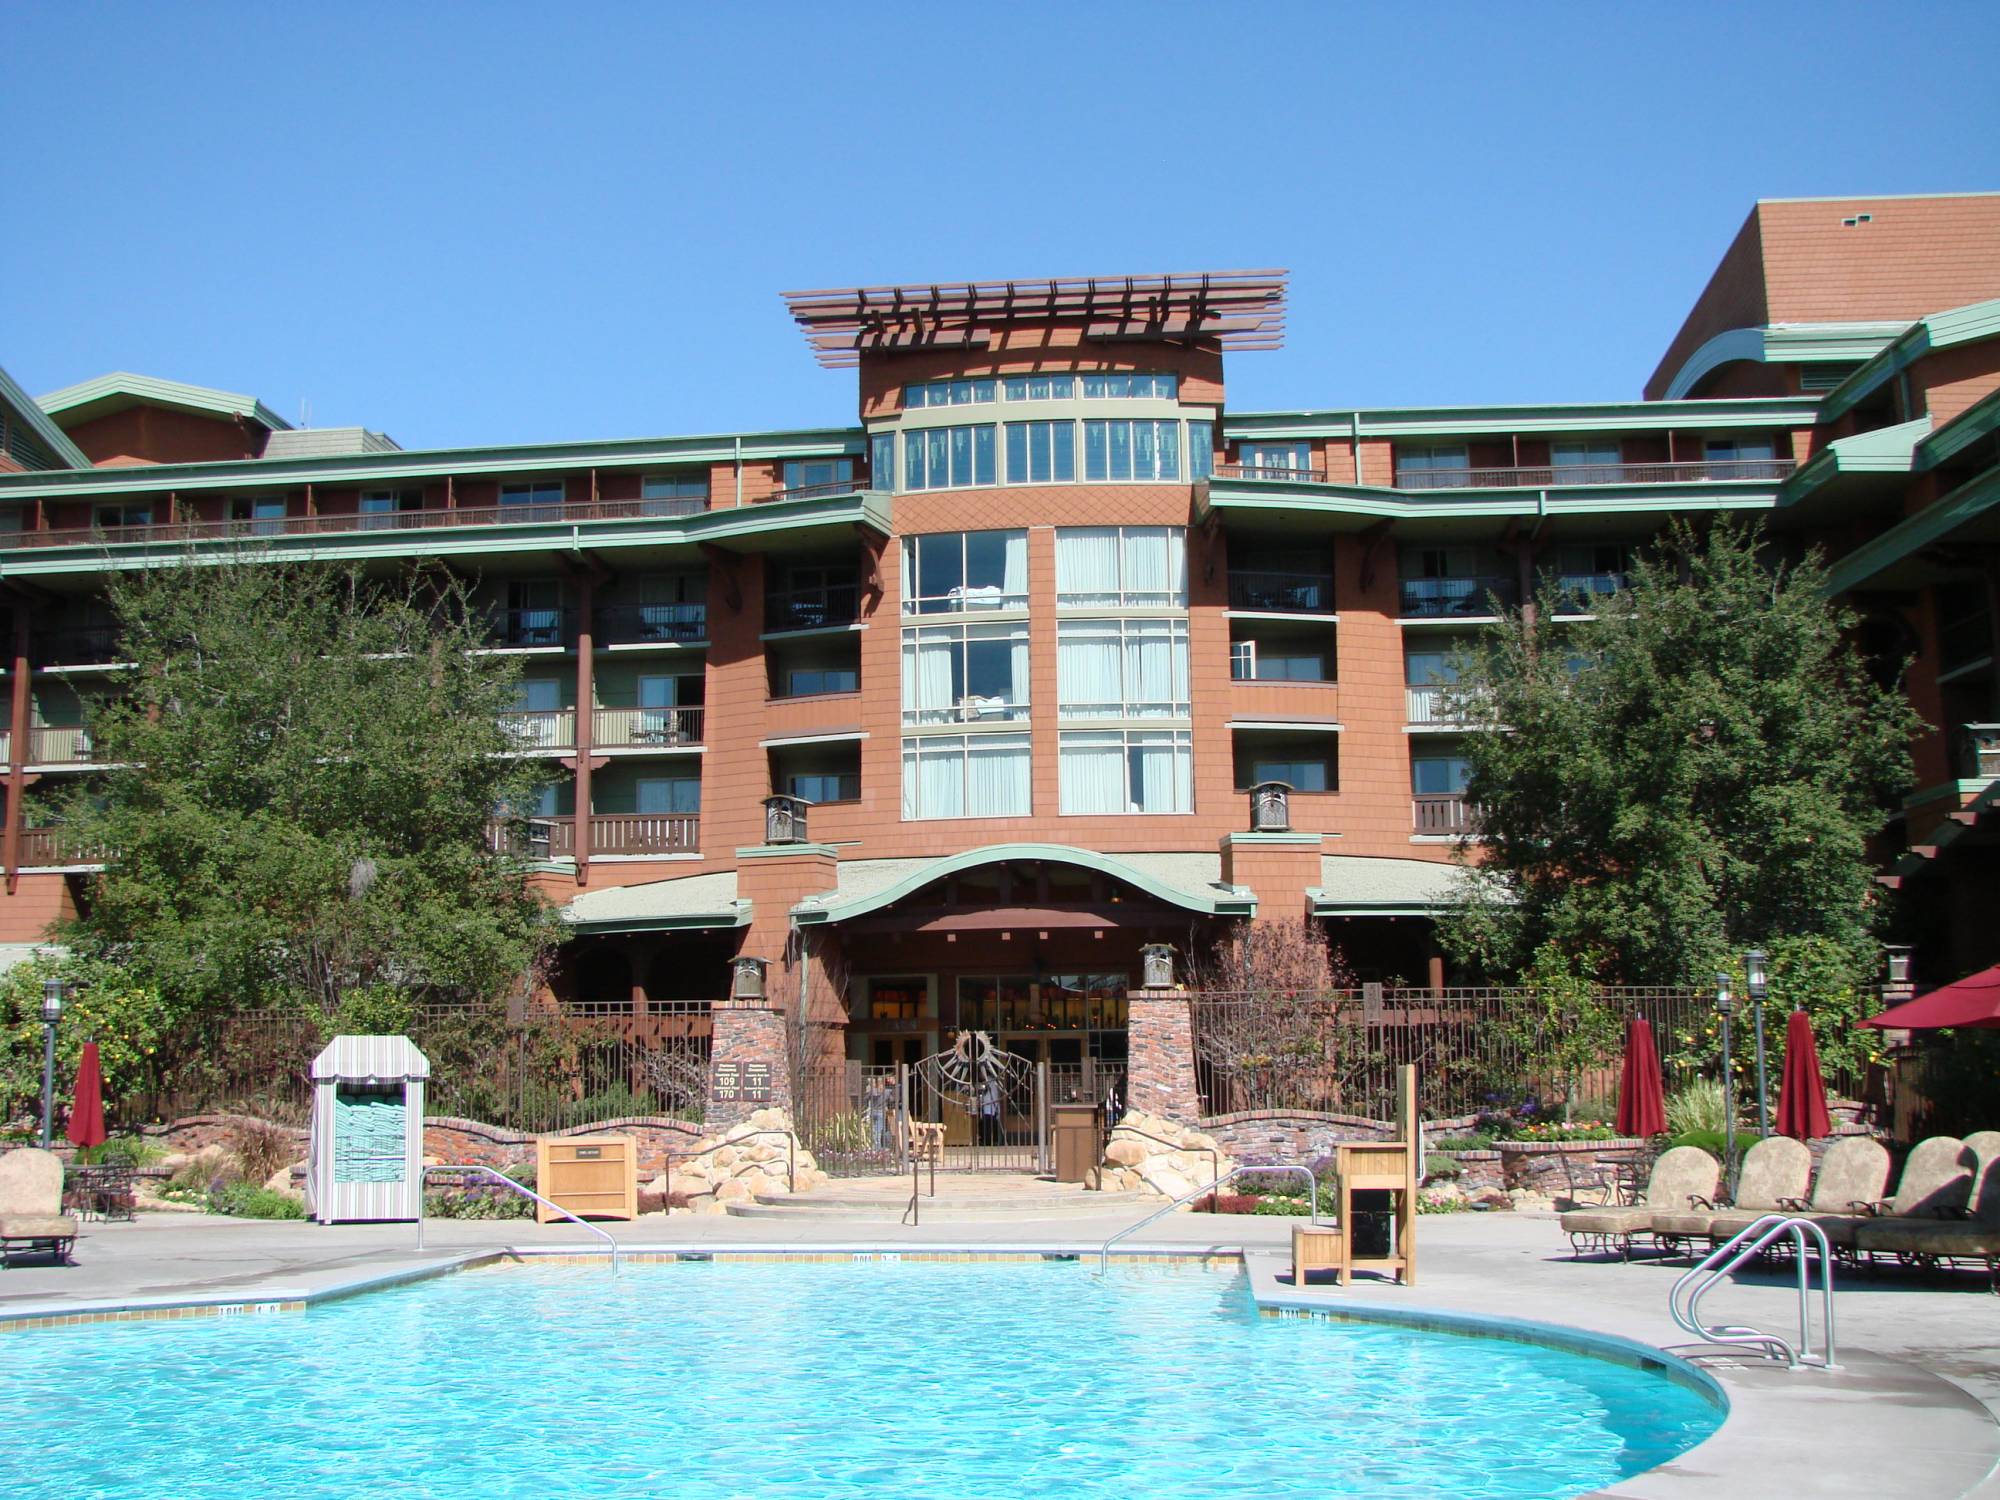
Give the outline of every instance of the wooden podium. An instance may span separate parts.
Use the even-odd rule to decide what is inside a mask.
[[[1398,1070],[1396,1123],[1397,1138],[1391,1141],[1343,1143],[1336,1147],[1338,1187],[1338,1220],[1342,1232],[1335,1269],[1339,1286],[1348,1286],[1354,1270],[1393,1271],[1399,1284],[1414,1285],[1416,1269],[1415,1223],[1421,1167],[1421,1142],[1418,1128],[1415,1065],[1405,1065]],[[1352,1201],[1355,1191],[1389,1191],[1392,1203],[1392,1239],[1388,1255],[1356,1257]]]

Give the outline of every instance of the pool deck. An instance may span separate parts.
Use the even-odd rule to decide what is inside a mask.
[[[1730,1416],[1717,1434],[1679,1459],[1604,1492],[1625,1500],[1704,1500],[1774,1493],[2000,1500],[2000,1302],[1979,1274],[1937,1284],[1911,1273],[1837,1278],[1838,1370],[1789,1372],[1753,1364],[1706,1366],[1731,1400]],[[281,1311],[407,1277],[489,1260],[501,1254],[602,1254],[602,1242],[565,1223],[431,1221],[419,1253],[413,1226],[258,1223],[198,1215],[148,1215],[131,1224],[87,1225],[72,1267],[19,1266],[0,1273],[0,1328],[83,1318],[207,1315],[219,1309]],[[1402,1315],[1443,1327],[1465,1317],[1526,1320],[1670,1351],[1684,1341],[1666,1309],[1681,1263],[1574,1261],[1552,1217],[1526,1214],[1452,1215],[1420,1221],[1418,1285],[1407,1288],[1359,1277],[1352,1288],[1290,1286],[1288,1219],[1176,1215],[1121,1243],[1118,1252],[1243,1255],[1258,1301],[1274,1309],[1368,1316]],[[1059,1217],[921,1225],[677,1216],[604,1226],[632,1252],[711,1254],[1091,1254],[1132,1219],[1069,1212]],[[1747,1278],[1712,1294],[1710,1314],[1780,1331],[1796,1327],[1796,1294],[1777,1278]]]

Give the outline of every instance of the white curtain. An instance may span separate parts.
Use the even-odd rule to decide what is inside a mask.
[[[971,816],[1021,816],[1029,812],[1030,758],[1027,745],[1010,738],[1000,741],[972,739],[969,748],[969,791],[966,810]]]
[[[1023,532],[1007,533],[1005,545],[1003,591],[1010,601],[1018,600],[1025,605],[1028,589],[1027,533]]]
[[[1024,704],[1029,703],[1029,649],[1026,631],[1018,631],[1011,637],[1010,666],[1011,682],[1009,696],[1009,703]]]
[[[1066,604],[1091,605],[1117,604],[1119,596],[1119,538],[1116,528],[1066,528],[1057,531],[1057,586],[1059,601]]]
[[[907,718],[914,715],[916,722],[935,722],[950,716],[954,706],[953,681],[953,657],[960,644],[956,635],[941,631],[926,631],[913,637],[906,632],[904,647],[903,709]]]
[[[913,742],[905,741],[902,757],[902,816],[904,820],[913,820],[923,817],[920,792],[919,759]]]
[[[1169,624],[1132,627],[1125,643],[1125,697],[1131,717],[1174,717],[1180,710],[1180,705],[1187,702],[1187,646],[1185,637],[1176,638]]]
[[[1142,741],[1133,748],[1133,803],[1135,810],[1148,813],[1186,812],[1191,803],[1191,765],[1186,746],[1167,741]]]
[[[927,818],[964,816],[964,755],[962,742],[954,740],[942,745],[924,744],[918,759],[918,817]]]
[[[1058,643],[1058,697],[1061,708],[1101,712],[1116,712],[1121,700],[1120,640],[1115,625],[1060,625]]]
[[[1168,535],[1165,527],[1126,530],[1123,540],[1125,593],[1127,602],[1139,605],[1162,605],[1169,602],[1172,586],[1167,543]]]
[[[1118,813],[1127,809],[1123,739],[1118,734],[1075,734],[1062,736],[1059,749],[1060,812],[1066,814]]]

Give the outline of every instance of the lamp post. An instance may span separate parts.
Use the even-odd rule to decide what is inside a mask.
[[[63,1008],[68,985],[63,979],[51,977],[45,981],[41,1012],[44,1029],[44,1058],[40,1145],[45,1151],[51,1148],[56,1032]]]
[[[1735,1003],[1730,987],[1730,974],[1718,970],[1715,976],[1716,991],[1715,1006],[1721,1024],[1722,1076],[1725,1116],[1724,1132],[1725,1138],[1724,1177],[1727,1182],[1734,1157],[1735,1127],[1730,1022]]]
[[[1755,1041],[1756,1075],[1759,1139],[1767,1138],[1769,1132],[1764,1005],[1768,992],[1767,957],[1763,950],[1754,948],[1745,953],[1743,958],[1747,991],[1752,1003]]]

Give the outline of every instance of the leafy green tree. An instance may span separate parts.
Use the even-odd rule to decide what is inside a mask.
[[[1723,520],[1705,535],[1676,522],[1657,553],[1637,560],[1629,590],[1600,601],[1595,619],[1532,626],[1519,613],[1490,628],[1466,660],[1452,698],[1463,718],[1487,731],[1468,735],[1469,787],[1484,843],[1465,855],[1442,934],[1456,957],[1499,973],[1516,973],[1545,942],[1605,953],[1608,981],[1667,984],[1700,982],[1749,945],[1811,935],[1864,963],[1877,913],[1867,844],[1913,776],[1908,743],[1922,723],[1894,688],[1875,681],[1846,638],[1854,617],[1825,596],[1826,573],[1816,554],[1792,563],[1773,560],[1758,528]],[[1548,622],[1556,600],[1544,598],[1540,615]]]
[[[107,1100],[141,1083],[177,1021],[172,1007],[155,990],[114,965],[73,955],[41,956],[11,968],[0,980],[0,1120],[38,1111],[45,1039],[40,1014],[45,980],[54,977],[67,981],[69,989],[57,1035],[56,1092],[65,1112],[84,1043],[98,1042]]]
[[[533,795],[541,774],[532,759],[508,754],[513,659],[480,650],[486,637],[459,584],[430,572],[375,579],[324,565],[281,565],[251,558],[114,575],[110,594],[133,666],[129,692],[92,704],[89,731],[108,770],[67,812],[79,844],[109,851],[107,868],[63,938],[84,954],[116,961],[171,1005],[192,1013],[280,1005],[327,1019],[407,1003],[461,1003],[506,992],[536,968],[551,944],[555,922],[516,858],[487,846],[489,812]]]
[[[1582,1075],[1603,1065],[1616,1054],[1621,1034],[1621,1019],[1603,999],[1592,974],[1599,961],[1593,953],[1573,958],[1552,941],[1539,947],[1522,979],[1527,991],[1526,998],[1503,1013],[1497,1021],[1504,1036],[1517,1049],[1531,1076],[1553,1085],[1563,1098],[1565,1122],[1573,1118]]]

